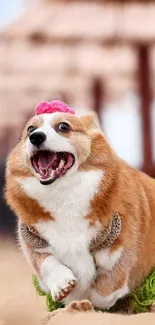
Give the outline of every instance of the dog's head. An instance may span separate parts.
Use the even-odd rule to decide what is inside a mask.
[[[92,143],[91,138],[91,131],[94,129],[99,128],[98,120],[95,114],[91,114],[83,117],[78,117],[71,112],[57,111],[50,113],[46,111],[34,116],[27,124],[24,130],[23,134],[24,148],[26,164],[32,174],[36,176],[40,181],[44,185],[50,184],[64,175],[73,173],[79,169],[81,165],[85,163],[91,152],[91,147]]]

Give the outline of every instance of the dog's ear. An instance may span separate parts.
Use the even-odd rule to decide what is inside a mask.
[[[97,114],[94,112],[91,113],[80,117],[83,122],[88,130],[99,129],[101,130],[101,128]]]

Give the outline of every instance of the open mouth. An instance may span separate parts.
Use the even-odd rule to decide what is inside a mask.
[[[42,151],[37,151],[31,158],[31,162],[33,167],[38,175],[40,179],[40,183],[45,185],[50,184],[56,180],[58,178],[66,174],[66,173],[73,165],[75,161],[75,158],[73,154],[66,152],[58,152],[48,151],[40,150]]]

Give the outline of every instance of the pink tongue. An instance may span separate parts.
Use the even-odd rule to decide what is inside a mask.
[[[57,155],[56,153],[48,152],[40,152],[39,155],[38,163],[39,169],[43,170],[47,170],[51,165],[52,167],[53,162],[57,159]]]

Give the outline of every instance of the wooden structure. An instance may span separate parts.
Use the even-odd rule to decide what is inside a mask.
[[[63,97],[72,105],[79,107],[85,106],[94,109],[101,115],[100,110],[106,100],[115,100],[128,90],[138,91],[141,99],[141,107],[144,160],[143,170],[155,177],[155,168],[153,162],[151,131],[151,120],[150,109],[155,89],[150,82],[155,78],[154,53],[151,61],[149,56],[153,53],[155,40],[155,6],[154,1],[134,1],[130,0],[110,1],[97,0],[81,1],[68,0],[61,1],[45,0],[40,8],[33,9],[16,22],[7,27],[1,34],[0,59],[0,106],[1,104],[1,92],[7,93],[10,88],[10,96],[5,103],[5,107],[10,109],[10,99],[12,98],[12,105],[19,105],[18,117],[23,121],[23,111],[28,115],[34,105],[43,98],[51,99],[51,95]],[[16,119],[12,117],[12,124],[15,131]],[[8,135],[9,131],[6,126],[4,134]],[[19,93],[21,98],[18,104],[18,97]],[[11,92],[14,88],[13,98]],[[150,61],[152,65],[150,70]]]

